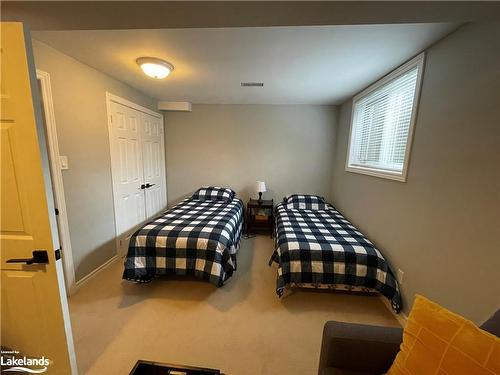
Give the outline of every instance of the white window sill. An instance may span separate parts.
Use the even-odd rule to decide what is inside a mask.
[[[389,179],[401,182],[406,182],[406,174],[404,170],[402,173],[392,172],[385,170],[370,168],[348,166],[345,171],[349,172],[367,175],[382,178]]]

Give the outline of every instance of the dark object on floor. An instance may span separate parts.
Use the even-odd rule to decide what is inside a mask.
[[[162,363],[140,360],[136,364],[132,370],[129,375],[225,375],[221,374],[220,370],[179,365]]]
[[[385,327],[329,321],[324,327],[319,366],[318,375],[378,375],[386,373],[392,364],[397,353],[402,340],[403,328]],[[480,326],[483,330],[500,337],[500,309],[492,317]]]

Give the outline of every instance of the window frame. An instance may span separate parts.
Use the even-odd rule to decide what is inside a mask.
[[[402,182],[406,182],[416,119],[418,110],[425,60],[425,52],[422,52],[388,74],[378,80],[353,97],[350,120],[350,126],[345,171],[350,172],[384,178]],[[351,145],[353,138],[354,118],[355,106],[356,102],[362,99],[377,89],[402,75],[415,67],[418,69],[415,90],[408,134],[402,172],[390,171],[385,169],[355,165],[350,165],[351,151]]]

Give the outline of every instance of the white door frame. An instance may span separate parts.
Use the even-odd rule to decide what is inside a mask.
[[[131,108],[150,115],[160,119],[161,126],[164,127],[164,116],[160,113],[154,111],[145,107],[113,94],[109,92],[106,92],[106,102],[108,126],[108,133],[109,137],[111,169],[113,170],[113,156],[115,152],[112,140],[112,118],[111,103],[114,102]],[[126,256],[126,244],[121,242],[122,237],[118,237],[116,215],[119,200],[115,193],[115,187],[118,183],[116,174],[111,170],[113,191],[113,196],[115,224],[116,245],[118,256]],[[165,158],[165,150],[164,139],[162,139],[163,151],[163,156],[161,162],[161,167],[163,171],[163,179],[165,198],[165,205],[167,201],[166,181]],[[136,229],[145,223],[144,222],[137,225]],[[165,134],[164,128],[162,134]],[[145,222],[149,221],[147,218]]]
[[[59,236],[62,249],[61,254],[63,262],[64,273],[67,295],[70,296],[76,291],[76,287],[74,266],[67,212],[66,208],[64,188],[61,167],[55,116],[52,93],[51,89],[50,74],[42,70],[36,69],[36,74],[41,84],[41,94],[44,108],[47,137],[47,145],[50,158],[50,169],[52,178],[55,204],[59,212],[56,217],[58,222]]]

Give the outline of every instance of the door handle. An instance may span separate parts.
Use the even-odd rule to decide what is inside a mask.
[[[49,262],[48,255],[46,250],[35,250],[32,252],[33,256],[32,258],[15,258],[7,260],[6,263],[25,263],[29,265],[36,263],[37,264],[48,264]]]
[[[149,188],[155,185],[156,184],[152,184],[148,183],[144,186],[147,188]]]
[[[140,187],[140,189],[145,189],[147,187],[146,184],[141,184]]]

